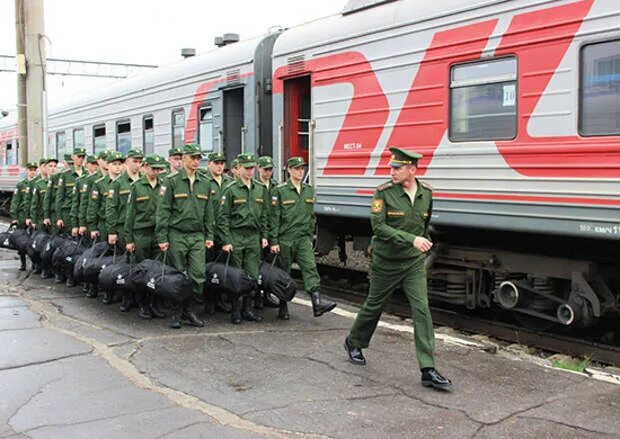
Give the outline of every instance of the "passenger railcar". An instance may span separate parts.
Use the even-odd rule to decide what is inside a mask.
[[[310,160],[309,178],[318,191],[318,251],[324,252],[352,238],[357,249],[369,246],[369,207],[373,189],[388,178],[388,146],[395,145],[424,153],[419,169],[420,177],[435,188],[432,220],[438,245],[428,261],[430,299],[476,308],[503,307],[522,317],[555,323],[586,325],[618,312],[620,300],[620,69],[620,7],[613,0],[428,0],[350,1],[343,13],[263,37],[231,45],[87,95],[49,111],[50,149],[59,154],[79,144],[94,149],[139,147],[164,154],[168,147],[195,140],[206,150],[224,151],[229,158],[242,151],[271,154],[280,166],[291,156],[302,155]],[[11,136],[2,127],[2,140]]]

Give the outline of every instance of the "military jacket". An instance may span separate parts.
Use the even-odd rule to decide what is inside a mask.
[[[43,202],[43,214],[44,218],[50,219],[53,224],[55,224],[57,219],[56,207],[55,199],[56,193],[58,189],[58,182],[60,177],[60,173],[56,173],[48,179],[48,188],[45,194]]]
[[[219,215],[220,198],[219,195],[224,187],[230,184],[234,180],[226,174],[222,174],[221,185],[217,182],[209,172],[208,176],[210,191],[209,210],[210,208],[210,217],[213,221],[210,228],[213,232],[213,236],[209,237],[210,240],[220,241],[220,239],[217,235],[216,225]]]
[[[134,230],[154,229],[156,224],[156,218],[157,208],[159,201],[159,195],[161,182],[158,178],[155,187],[151,185],[147,177],[143,176],[134,183],[131,187],[131,191],[128,198],[127,205],[126,219],[124,227],[125,236],[124,238],[126,243],[135,243]]]
[[[11,202],[10,210],[10,214],[12,219],[18,221],[19,224],[24,224],[26,219],[26,213],[24,204],[26,195],[29,190],[28,187],[29,180],[23,179],[17,183]]]
[[[98,179],[93,183],[87,208],[86,219],[87,228],[91,231],[98,231],[103,234],[106,230],[106,223],[105,219],[106,207],[106,202],[108,198],[108,189],[112,181],[108,174]]]
[[[43,203],[45,195],[48,189],[48,178],[44,178],[40,177],[34,184],[30,204],[30,209],[29,218],[31,218],[34,224],[40,227],[43,223],[44,215]]]
[[[37,175],[31,180],[27,184],[27,191],[24,198],[22,202],[23,204],[23,208],[25,212],[26,219],[31,219],[31,208],[32,196],[37,183],[41,179],[41,175]]]
[[[205,239],[212,234],[210,227],[212,222],[209,209],[209,183],[206,177],[197,171],[193,185],[190,185],[190,180],[184,168],[172,176],[168,176],[162,183],[159,193],[160,199],[157,209],[156,222],[156,238],[159,243],[169,242],[168,234],[169,228],[177,231],[191,233],[200,232],[205,235]]]
[[[371,207],[371,222],[373,233],[371,244],[373,254],[386,259],[395,259],[399,260],[419,257],[422,253],[413,246],[413,240],[419,236],[428,237],[428,227],[432,212],[432,188],[417,180],[417,189],[413,205],[410,198],[401,185],[388,182],[378,187],[374,194]]]
[[[78,187],[79,198],[77,216],[78,226],[83,227],[87,227],[87,219],[86,221],[88,204],[90,198],[92,187],[95,181],[103,177],[103,174],[100,170],[95,173],[87,176],[83,179]]]
[[[290,243],[301,238],[308,238],[312,239],[315,231],[316,221],[316,216],[314,211],[315,199],[314,190],[312,186],[302,182],[300,191],[299,193],[290,180],[286,182],[275,187],[271,197],[270,221],[270,245],[277,245],[281,242]]]
[[[231,244],[235,242],[242,242],[246,239],[253,239],[256,234],[261,238],[267,239],[267,188],[260,182],[253,180],[249,189],[240,178],[228,184],[224,189],[220,199],[219,216],[217,222],[218,235],[224,244]]]
[[[69,228],[76,226],[76,224],[72,224],[70,215],[71,213],[71,207],[73,199],[73,191],[76,186],[76,181],[84,171],[82,170],[79,174],[73,166],[71,168],[61,173],[58,182],[58,189],[55,195],[56,212],[58,219],[61,219],[65,222],[65,226]]]
[[[119,177],[111,183],[108,189],[108,198],[105,211],[106,213],[106,225],[109,234],[122,234],[126,218],[127,202],[131,190],[131,186],[134,181],[130,177],[126,172],[123,172],[120,177]]]

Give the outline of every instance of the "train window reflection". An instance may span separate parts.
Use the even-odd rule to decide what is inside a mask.
[[[452,66],[450,80],[450,123],[449,132],[451,141],[460,141],[512,139],[516,136],[517,118],[516,106],[517,102],[517,63],[515,58],[504,58],[502,59],[457,65]]]
[[[122,152],[125,156],[131,148],[131,126],[129,121],[122,122],[117,122],[117,151]]]
[[[176,110],[172,112],[172,139],[173,147],[180,147],[184,146],[185,128],[185,119],[184,110]]]
[[[620,40],[588,45],[583,47],[581,55],[581,82],[580,105],[580,133],[585,136],[616,135],[620,134]]]
[[[199,143],[203,151],[209,152],[213,151],[213,121],[212,108],[208,107],[200,108],[199,133]]]
[[[67,152],[66,147],[66,133],[63,131],[56,133],[56,145],[57,157],[61,160],[66,152]]]
[[[78,129],[74,129],[73,132],[73,146],[74,148],[81,147],[85,147],[85,144],[84,129],[82,128]]]
[[[93,127],[93,139],[94,153],[97,154],[105,150],[106,148],[106,129],[105,125],[99,125]]]

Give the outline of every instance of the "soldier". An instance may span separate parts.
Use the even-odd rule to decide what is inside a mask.
[[[32,227],[38,230],[42,230],[46,227],[43,222],[43,202],[48,186],[50,171],[55,172],[56,160],[42,158],[39,162],[39,174],[38,178],[33,179],[33,185],[30,206],[30,211],[29,215],[31,228]],[[46,279],[51,277],[50,273],[48,269],[42,269],[39,264],[34,264],[35,266],[33,272],[34,274],[41,273],[41,278]]]
[[[239,166],[239,162],[237,158],[236,158],[232,160],[231,165],[230,172],[231,176],[233,179],[237,179],[239,176],[240,167]]]
[[[12,225],[15,225],[19,228],[26,228],[26,218],[28,214],[27,210],[26,199],[29,189],[29,184],[36,176],[36,172],[39,165],[35,162],[30,162],[26,164],[26,178],[18,182],[11,201],[10,212],[12,220]],[[21,264],[19,270],[20,271],[26,271],[26,254],[20,252],[19,255]]]
[[[209,183],[207,178],[197,172],[202,155],[199,145],[193,144],[184,145],[182,160],[184,166],[174,175],[167,178],[160,188],[160,202],[158,206],[156,222],[156,235],[161,251],[166,252],[171,265],[180,271],[186,271],[193,284],[194,296],[202,295],[205,281],[205,248],[213,247],[213,241],[206,238],[211,234],[209,229],[212,220],[209,216]],[[182,304],[175,314],[170,326],[174,328],[180,328],[182,320],[188,321],[192,326],[200,327],[204,326],[204,322],[198,318],[191,308],[192,301],[191,297]]]
[[[106,224],[106,203],[109,193],[109,187],[114,180],[118,179],[122,171],[125,156],[121,152],[113,151],[106,154],[107,168],[107,174],[98,179],[93,183],[87,208],[86,219],[87,228],[90,232],[90,238],[93,240],[101,239],[107,241],[108,236]],[[109,304],[113,302],[113,293],[107,290],[103,295],[102,303]],[[88,297],[93,298],[97,297],[98,293],[97,289],[93,289],[87,293]]]
[[[144,175],[131,186],[131,190],[127,203],[126,221],[124,227],[126,247],[127,251],[135,254],[137,262],[147,259],[155,259],[160,252],[155,235],[155,222],[156,210],[159,199],[160,185],[159,173],[166,168],[166,162],[164,158],[156,154],[147,154],[144,159]],[[147,319],[154,317],[162,318],[166,316],[158,309],[154,296],[148,297],[144,296],[139,299],[140,308],[138,314],[140,318]]]
[[[228,184],[222,192],[217,225],[218,234],[223,243],[222,251],[231,254],[231,261],[233,265],[243,269],[253,277],[258,278],[261,255],[261,248],[268,247],[267,234],[267,191],[265,186],[252,178],[256,167],[256,162],[253,154],[240,154],[237,158],[240,167],[238,179]],[[233,324],[241,323],[242,318],[249,321],[262,321],[261,317],[253,313],[252,309],[253,293],[249,295],[233,301],[231,320]]]
[[[97,170],[95,173],[88,176],[83,181],[79,190],[80,194],[79,207],[77,216],[78,220],[79,228],[78,232],[80,236],[85,236],[89,237],[87,222],[87,215],[88,203],[90,199],[92,187],[95,181],[106,175],[107,177],[107,162],[106,157],[112,151],[101,151],[97,156]]]
[[[73,160],[71,158],[71,154],[64,154],[64,167],[60,169],[56,166],[56,171],[49,179],[48,188],[43,201],[43,205],[44,225],[48,226],[51,230],[55,229],[58,216],[56,210],[56,194],[58,190],[58,183],[63,170],[65,170],[73,164]]]
[[[316,224],[316,218],[314,210],[315,198],[314,190],[312,186],[303,182],[306,163],[302,157],[290,157],[287,162],[288,181],[276,187],[271,198],[271,220],[270,235],[271,251],[278,255],[278,264],[284,270],[290,273],[291,263],[296,262],[300,267],[306,292],[310,294],[314,317],[318,317],[336,307],[335,303],[322,303],[320,296],[320,278],[317,271],[312,242],[314,236]],[[284,320],[290,319],[286,302],[280,301],[278,317]]]
[[[183,148],[178,147],[174,147],[168,150],[168,158],[169,170],[164,172],[160,173],[160,178],[167,177],[175,175],[178,171],[183,165],[182,160]]]
[[[420,154],[391,146],[391,181],[379,186],[374,193],[371,210],[371,222],[374,234],[371,241],[372,253],[371,277],[368,296],[354,323],[349,335],[345,340],[345,348],[352,364],[364,365],[366,361],[361,350],[367,347],[382,313],[387,300],[396,289],[402,288],[411,305],[417,359],[421,370],[421,379],[424,386],[447,390],[451,389],[451,381],[435,371],[434,356],[434,332],[428,303],[426,274],[424,266],[425,254],[434,246],[430,240],[428,227],[432,212],[432,189],[417,179],[415,175]]]
[[[209,154],[208,159],[208,171],[207,176],[209,181],[210,191],[209,208],[211,212],[210,217],[217,222],[218,214],[218,209],[220,204],[218,195],[224,187],[232,181],[232,178],[224,174],[224,168],[226,159],[223,153],[214,152]],[[212,315],[217,311],[228,313],[232,311],[229,304],[223,301],[219,292],[212,295],[213,291],[207,291],[205,287],[205,313]],[[207,250],[207,262],[215,261],[217,252],[221,249],[221,240],[215,236],[215,223],[213,223],[209,229],[213,233],[206,238],[214,242],[214,246]]]

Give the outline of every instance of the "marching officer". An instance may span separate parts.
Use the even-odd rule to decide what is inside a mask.
[[[434,355],[434,332],[428,303],[426,274],[424,266],[425,254],[434,246],[430,240],[428,227],[432,212],[432,189],[415,178],[418,161],[422,155],[391,146],[391,180],[377,188],[373,197],[371,209],[371,222],[374,235],[371,242],[372,254],[371,276],[368,296],[357,317],[345,342],[345,348],[352,364],[364,365],[366,361],[361,350],[368,346],[388,298],[398,287],[403,290],[411,306],[417,359],[421,370],[421,379],[424,386],[447,390],[451,388],[451,381],[438,373],[435,368]]]
[[[107,241],[108,233],[106,223],[106,203],[108,199],[110,184],[120,177],[122,170],[125,157],[121,152],[113,151],[106,154],[107,168],[107,174],[98,179],[93,183],[87,207],[86,220],[87,227],[90,232],[90,236],[91,240],[100,240]],[[103,293],[102,303],[109,304],[113,302],[113,292],[107,291]],[[97,289],[91,289],[87,294],[88,297],[93,298],[97,297],[98,293]]]
[[[186,271],[193,284],[194,297],[201,297],[206,279],[205,270],[205,248],[213,247],[213,241],[206,238],[211,234],[209,229],[212,220],[209,216],[209,179],[197,171],[199,167],[202,153],[198,144],[189,144],[184,146],[182,159],[183,167],[174,175],[166,178],[160,189],[160,200],[157,211],[156,226],[156,236],[161,250],[166,253],[171,264],[179,271]],[[191,310],[192,298],[189,298],[175,314],[170,326],[175,329],[180,327],[183,319],[192,325],[198,327],[204,326],[204,322]]]
[[[29,190],[29,184],[36,176],[36,172],[39,165],[35,162],[30,162],[26,164],[26,178],[18,182],[11,201],[10,211],[10,215],[12,219],[12,224],[17,226],[19,228],[26,228],[26,220],[28,213],[28,209],[29,205],[26,205],[27,197]],[[20,252],[19,255],[21,264],[19,270],[20,271],[26,271],[26,254]]]
[[[261,255],[261,248],[268,247],[267,232],[267,191],[265,186],[252,178],[256,167],[256,162],[253,154],[240,154],[237,158],[239,166],[239,178],[227,185],[222,192],[221,202],[217,224],[218,235],[223,243],[222,251],[231,254],[231,262],[235,266],[243,269],[253,277],[258,278]],[[233,324],[240,324],[242,319],[250,321],[262,321],[261,317],[253,313],[252,308],[253,297],[251,295],[233,301],[231,320]]]
[[[126,244],[127,251],[135,255],[137,262],[147,259],[154,259],[161,253],[155,235],[155,220],[157,205],[159,201],[160,183],[159,175],[167,166],[164,158],[156,154],[147,154],[144,158],[143,165],[144,175],[131,185],[131,191],[128,198],[123,240]],[[140,309],[138,315],[145,320],[154,317],[162,318],[166,316],[156,307],[155,296],[139,298]]]
[[[209,153],[208,160],[208,176],[210,191],[209,190],[210,197],[209,201],[210,217],[215,220],[218,218],[219,200],[219,195],[223,187],[227,186],[233,179],[224,173],[226,158],[224,154],[217,152]],[[231,308],[229,304],[223,301],[219,292],[208,291],[205,283],[205,312],[210,315],[214,314],[216,310],[227,313],[231,312]],[[217,252],[221,249],[222,242],[215,234],[215,223],[210,226],[211,235],[206,238],[214,242],[214,246],[207,250],[207,262],[215,261]]]
[[[272,252],[278,255],[278,264],[283,270],[290,272],[291,264],[296,261],[301,270],[305,289],[311,296],[314,317],[318,317],[336,307],[335,303],[322,303],[320,296],[320,278],[317,271],[312,242],[315,233],[316,217],[314,210],[315,198],[314,190],[311,185],[303,183],[306,163],[302,157],[290,157],[287,162],[288,181],[276,187],[271,197],[270,240]],[[286,301],[280,301],[279,318],[285,320],[290,319]]]

